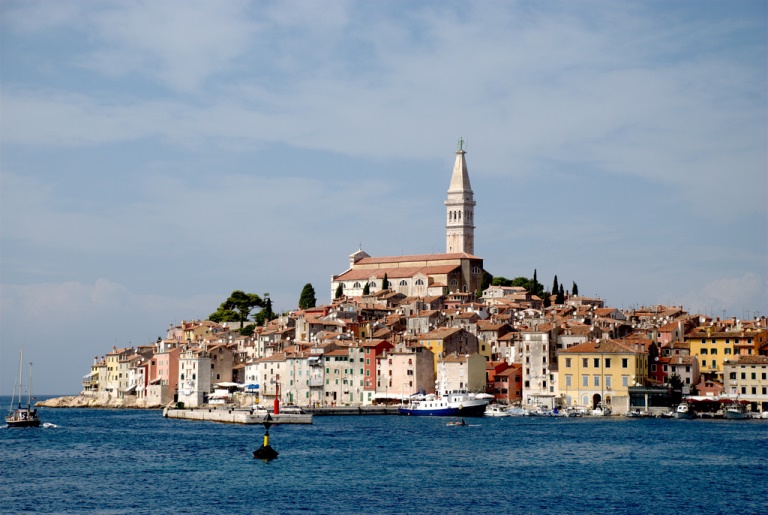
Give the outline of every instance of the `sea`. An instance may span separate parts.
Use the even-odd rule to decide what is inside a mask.
[[[151,513],[230,514],[253,513],[473,513],[490,514],[649,513],[768,514],[768,421],[633,419],[621,417],[551,418],[467,418],[467,426],[447,426],[447,418],[393,416],[315,416],[312,425],[278,425],[270,428],[270,443],[280,456],[269,462],[254,459],[251,453],[261,445],[265,430],[261,425],[233,425],[163,418],[158,410],[39,409],[45,426],[37,429],[0,429],[0,513]],[[4,412],[11,399],[0,397]]]

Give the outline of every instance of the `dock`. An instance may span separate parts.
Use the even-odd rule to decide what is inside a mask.
[[[267,415],[270,415],[272,424],[312,424],[313,415],[309,413],[281,413],[276,415],[267,411],[243,409],[202,407],[198,408],[170,408],[166,407],[163,411],[163,417],[168,418],[193,420],[237,424],[261,424],[265,422]]]

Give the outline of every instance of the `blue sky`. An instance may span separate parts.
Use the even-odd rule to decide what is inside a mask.
[[[619,307],[666,303],[717,316],[768,315],[766,39],[766,2],[474,2],[4,1],[0,10],[0,393],[11,393],[19,345],[34,364],[37,393],[76,393],[93,357],[118,346],[145,344],[161,336],[170,323],[207,316],[233,289],[270,294],[278,310],[295,308],[303,284],[313,283],[321,303],[330,300],[330,275],[342,272],[359,244],[372,256],[444,252],[444,201],[459,136],[467,140],[467,160],[476,200],[476,252],[493,275],[530,277],[534,269],[547,287],[556,273],[560,282]]]

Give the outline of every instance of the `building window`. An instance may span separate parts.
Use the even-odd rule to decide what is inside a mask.
[[[407,286],[407,281],[405,280],[401,280],[399,284],[399,286]]]
[[[567,387],[571,387],[572,385],[572,376],[570,375],[566,375],[565,377],[566,381],[564,382],[566,382],[565,386]]]
[[[708,349],[706,348],[702,348],[701,350],[701,354],[703,355],[707,355],[708,353]]]
[[[582,358],[582,367],[587,368],[588,366],[588,358]]]
[[[714,348],[712,350],[711,348],[711,353],[709,354],[714,355],[718,354],[717,350],[718,349]]]
[[[707,360],[702,360],[702,367],[706,367],[707,365]]]
[[[565,358],[565,364],[566,368],[571,368],[571,358]]]
[[[424,285],[424,281],[421,279],[417,279],[415,283],[416,286],[422,286]]]
[[[612,388],[612,377],[610,376],[605,376],[605,385],[608,389]]]
[[[600,376],[595,375],[594,377],[593,375],[593,386],[598,387],[600,386]]]
[[[622,377],[622,386],[624,387],[628,387],[628,383],[629,377],[630,376],[624,375]]]
[[[622,358],[622,368],[628,368],[628,358]]]
[[[605,358],[605,366],[606,368],[610,368],[611,366],[611,359],[609,358]]]
[[[594,358],[593,360],[593,364],[594,368],[599,368],[600,365],[599,358]]]
[[[360,288],[362,286],[360,282],[356,282],[353,284],[353,288]]]
[[[589,377],[586,375],[582,375],[582,386],[587,387],[589,386]]]

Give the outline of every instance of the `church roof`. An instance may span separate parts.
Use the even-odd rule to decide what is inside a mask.
[[[410,278],[420,274],[427,276],[443,274],[447,274],[460,267],[459,265],[443,265],[439,266],[410,267],[390,268],[364,269],[349,270],[336,278],[337,281],[366,280],[370,278],[383,279],[386,273],[389,280],[406,278]]]
[[[355,263],[356,265],[395,263],[421,261],[425,262],[430,261],[451,260],[462,259],[482,259],[482,258],[466,253],[443,253],[439,254],[430,254],[414,255],[396,256],[374,257],[367,257],[362,259]]]

